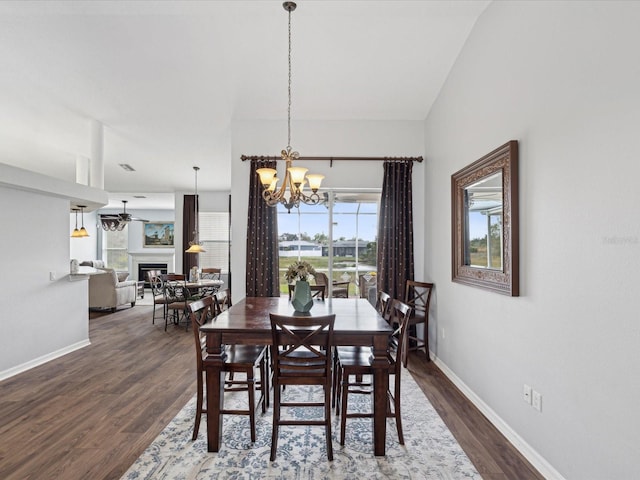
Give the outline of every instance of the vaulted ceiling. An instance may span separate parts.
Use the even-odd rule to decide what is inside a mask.
[[[92,124],[103,125],[105,189],[112,193],[117,208],[122,192],[166,193],[193,189],[193,165],[212,161],[224,166],[230,163],[230,133],[233,120],[284,120],[287,114],[287,15],[280,0],[246,1],[47,1],[0,1],[0,162],[75,182],[76,159],[91,156]],[[426,117],[475,22],[490,1],[355,1],[301,0],[292,16],[293,120],[421,120]],[[219,168],[221,174],[202,176],[198,180],[201,191],[230,189],[229,168]],[[136,172],[126,172],[118,164],[130,164]]]

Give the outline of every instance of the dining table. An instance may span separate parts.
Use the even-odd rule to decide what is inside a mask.
[[[206,356],[203,363],[206,374],[207,410],[207,443],[209,452],[218,452],[221,446],[223,420],[225,371],[223,367],[225,359],[225,345],[241,344],[260,345],[272,345],[270,313],[292,316],[321,316],[335,314],[333,346],[372,346],[373,388],[373,451],[375,456],[385,456],[388,377],[389,358],[388,354],[389,336],[393,333],[393,329],[379,314],[367,299],[355,298],[328,298],[323,301],[316,300],[310,312],[306,313],[297,313],[286,296],[280,297],[246,297],[200,327],[201,332],[206,336]]]

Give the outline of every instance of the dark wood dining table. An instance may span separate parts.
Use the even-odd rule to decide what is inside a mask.
[[[288,298],[284,297],[248,297],[237,303],[211,321],[201,326],[200,330],[206,335],[206,345],[207,355],[204,361],[206,376],[207,402],[207,430],[208,452],[217,452],[221,447],[223,418],[221,412],[224,402],[224,344],[233,344],[270,345],[272,341],[269,313],[294,316],[294,310]],[[374,456],[385,456],[388,373],[388,339],[393,330],[366,299],[352,298],[328,298],[324,301],[315,301],[310,316],[319,315],[336,314],[333,341],[334,345],[343,346],[372,346],[374,375],[373,384],[374,393],[373,444]]]

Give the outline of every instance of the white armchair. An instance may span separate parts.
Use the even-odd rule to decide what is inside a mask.
[[[114,312],[118,306],[130,303],[132,307],[135,306],[137,295],[137,281],[119,281],[117,272],[112,269],[105,268],[103,273],[92,274],[89,278],[89,308],[109,308]]]

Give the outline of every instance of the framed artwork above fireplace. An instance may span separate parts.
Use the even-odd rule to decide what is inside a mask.
[[[174,247],[174,222],[158,222],[154,223],[148,222],[150,223],[144,223],[143,230],[143,247],[150,248],[170,248]]]

